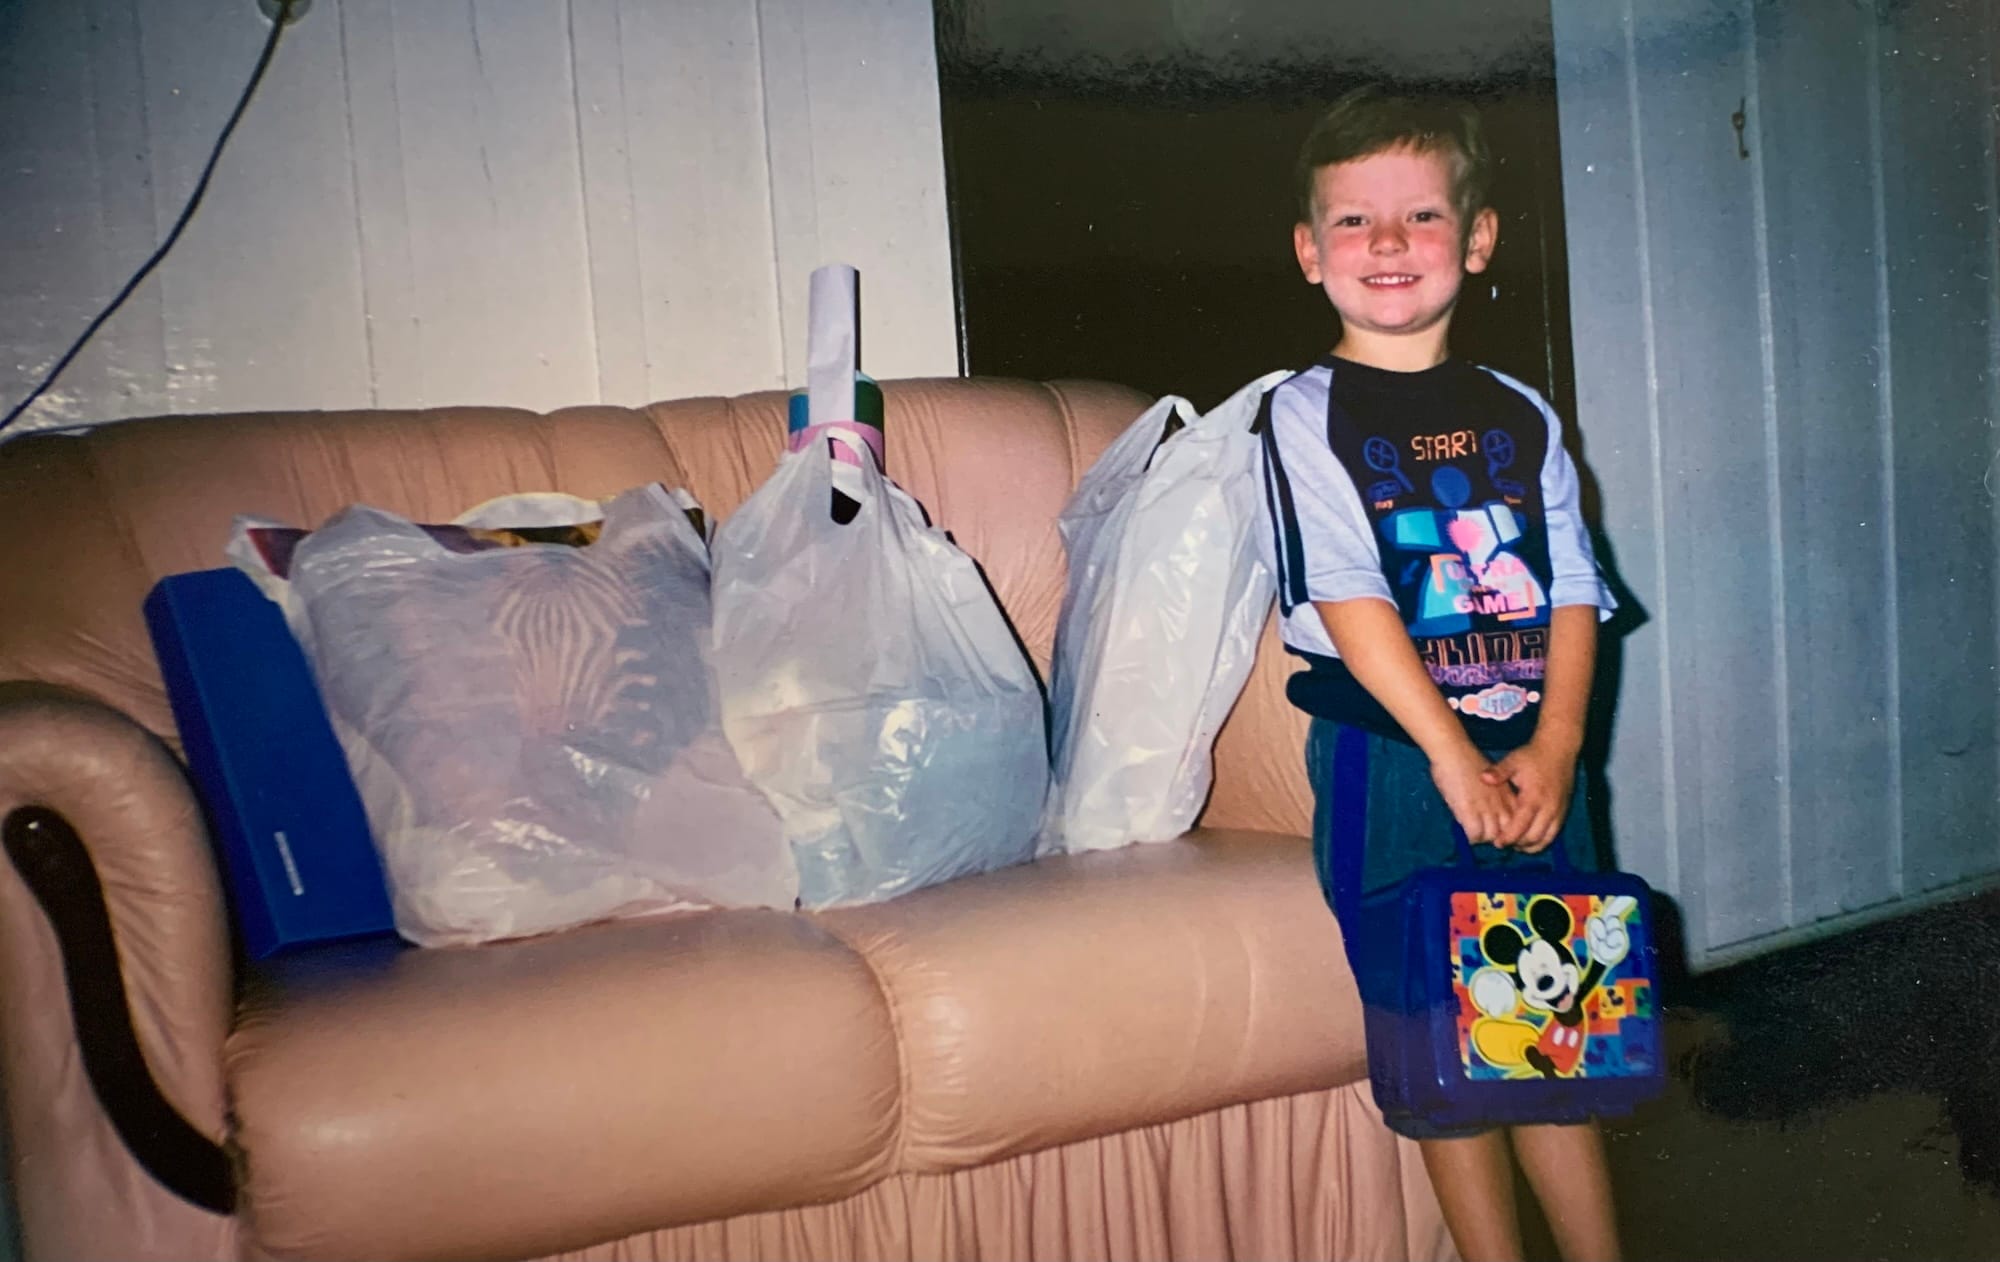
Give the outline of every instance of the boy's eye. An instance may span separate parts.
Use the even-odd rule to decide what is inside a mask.
[[[1360,215],[1350,215],[1337,216],[1334,221],[1334,226],[1351,228],[1362,226],[1364,220]]]
[[[1444,218],[1440,212],[1433,210],[1421,210],[1414,213],[1412,217],[1416,222],[1433,222]]]

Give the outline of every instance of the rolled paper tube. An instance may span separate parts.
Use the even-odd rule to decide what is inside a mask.
[[[851,265],[835,263],[814,269],[808,282],[807,385],[811,398],[811,421],[815,424],[855,420],[855,379],[858,368],[858,272]]]

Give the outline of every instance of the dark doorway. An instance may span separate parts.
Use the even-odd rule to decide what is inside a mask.
[[[1292,256],[1291,160],[1317,113],[1339,93],[1370,78],[1462,94],[1482,106],[1499,166],[1494,197],[1504,221],[1495,267],[1467,287],[1454,328],[1454,349],[1540,387],[1566,415],[1573,412],[1553,50],[1546,0],[1511,0],[1483,5],[1478,48],[1445,47],[1469,36],[1444,5],[1409,5],[1397,16],[1351,0],[1257,0],[1210,22],[1167,0],[1097,0],[1085,15],[1045,0],[937,0],[943,122],[966,370],[977,375],[1102,378],[1211,405],[1248,379],[1275,368],[1304,366],[1333,343],[1334,319],[1321,294],[1301,280]]]

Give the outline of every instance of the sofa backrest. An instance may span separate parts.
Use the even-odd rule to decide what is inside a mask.
[[[69,687],[121,709],[178,749],[176,733],[140,611],[146,592],[163,575],[222,566],[231,521],[239,512],[312,527],[349,503],[365,502],[421,521],[446,521],[484,500],[513,492],[555,490],[598,499],[650,480],[687,487],[717,520],[734,510],[776,463],[784,436],[786,395],[775,391],[728,399],[689,399],[635,408],[583,406],[546,415],[492,408],[176,417],[124,422],[74,436],[36,435],[0,446],[0,680],[33,679]],[[1045,679],[1063,590],[1063,556],[1054,520],[1088,463],[1147,403],[1123,387],[1077,382],[1045,384],[985,379],[885,382],[889,473],[978,559]],[[1283,700],[1283,679],[1292,667],[1268,632],[1256,673],[1218,747],[1216,790],[1205,823],[1300,834],[1310,825],[1310,805],[1300,761],[1303,723]]]

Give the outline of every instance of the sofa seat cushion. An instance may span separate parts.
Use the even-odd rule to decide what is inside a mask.
[[[821,913],[820,921],[867,959],[879,976],[897,1024],[906,1069],[901,1169],[915,1173],[945,1172],[1239,1103],[1344,1085],[1367,1074],[1358,996],[1304,838],[1202,829],[1176,841],[1053,859],[924,890],[888,903]]]
[[[842,1197],[883,1177],[897,1124],[898,1058],[882,996],[865,963],[803,916],[746,910],[609,923],[538,939],[459,950],[418,950],[387,942],[345,945],[278,960],[251,980],[226,1052],[237,1143],[244,1160],[242,1205],[261,1248],[279,1258],[528,1257],[669,1225]]]
[[[431,952],[377,943],[323,949],[263,965],[246,994],[227,1055],[246,1206],[259,1245],[277,1258],[530,1256],[581,1247],[647,1230],[843,1198],[893,1174],[939,1174],[1252,1101],[1345,1085],[1367,1074],[1357,998],[1303,838],[1201,830],[1173,843],[1053,859],[930,888],[886,903],[821,913],[713,912],[601,925],[530,941]]]

